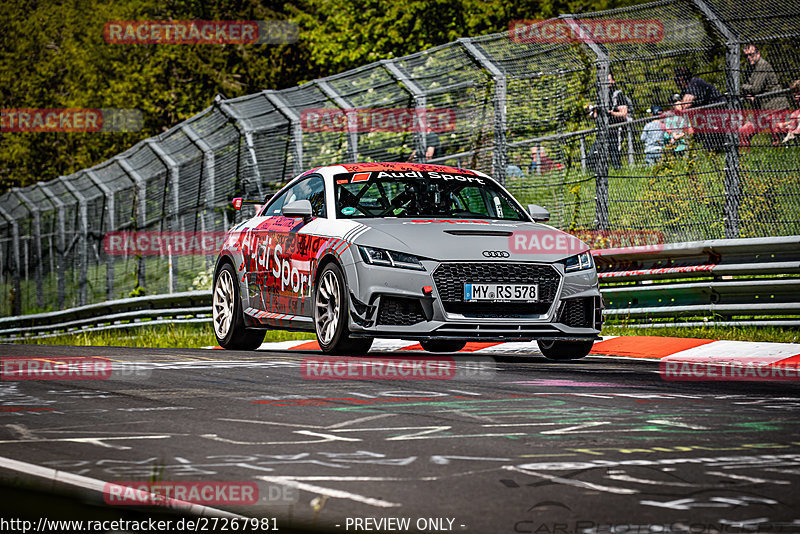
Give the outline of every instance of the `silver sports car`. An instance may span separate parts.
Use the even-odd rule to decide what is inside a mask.
[[[376,337],[418,340],[424,349],[435,352],[458,351],[469,341],[536,341],[545,357],[562,361],[587,355],[600,332],[602,304],[594,262],[586,244],[543,223],[550,217],[545,209],[531,204],[526,211],[502,186],[482,172],[428,164],[392,163],[359,163],[314,168],[298,176],[260,207],[254,217],[230,229],[217,261],[213,289],[213,327],[220,346],[230,349],[254,349],[260,345],[267,329],[315,332],[321,349],[327,353],[365,354]]]

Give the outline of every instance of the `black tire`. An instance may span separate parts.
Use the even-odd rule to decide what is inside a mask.
[[[466,346],[466,341],[436,340],[426,340],[419,343],[425,351],[437,353],[442,353],[457,352]]]
[[[335,263],[329,263],[322,269],[315,284],[313,301],[314,311],[313,315],[316,336],[320,347],[322,351],[329,354],[358,355],[367,353],[373,342],[373,338],[361,338],[351,337],[348,326],[349,308],[348,292],[345,277],[340,267]]]
[[[254,350],[262,344],[266,333],[264,330],[249,329],[245,326],[239,289],[238,278],[234,269],[230,264],[226,263],[218,272],[215,277],[212,292],[212,326],[219,345],[226,349],[235,350]]]
[[[542,354],[548,359],[558,361],[576,360],[585,357],[591,351],[594,341],[568,341],[546,340],[538,340],[537,343]]]

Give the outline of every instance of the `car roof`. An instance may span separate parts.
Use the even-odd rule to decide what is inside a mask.
[[[449,166],[432,164],[401,162],[371,162],[367,163],[348,163],[321,167],[312,170],[317,172],[324,173],[331,172],[332,174],[358,172],[387,171],[385,172],[400,171],[419,171],[436,172],[453,173],[465,175],[484,176],[483,174],[473,170]]]

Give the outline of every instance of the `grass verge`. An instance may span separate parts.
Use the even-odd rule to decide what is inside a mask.
[[[744,326],[740,327],[718,326],[641,328],[618,325],[604,325],[601,335],[636,336],[664,336],[690,338],[735,340],[744,341],[771,342],[787,342],[800,343],[800,330],[796,329],[766,326]]]
[[[163,348],[198,348],[218,345],[209,324],[173,324],[156,326],[144,326],[108,331],[89,332],[48,338],[33,338],[19,343],[49,345],[104,346],[144,347]],[[769,327],[726,327],[716,326],[698,327],[640,328],[617,325],[605,325],[601,334],[608,335],[666,336],[711,339],[775,342],[789,342],[800,343],[800,330],[791,328]],[[266,333],[265,342],[272,342],[292,340],[314,340],[314,334],[273,330]]]
[[[46,338],[32,338],[18,343],[46,345],[105,346],[168,348],[198,348],[218,345],[210,323],[190,324],[178,324],[152,326],[142,326],[104,331],[86,332]],[[315,339],[313,334],[273,330],[266,333],[265,341],[270,342],[300,339]]]

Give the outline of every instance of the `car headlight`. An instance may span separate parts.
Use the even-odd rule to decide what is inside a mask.
[[[369,264],[391,267],[418,270],[425,270],[419,259],[415,256],[399,252],[364,246],[358,246],[359,250],[364,261]]]
[[[569,257],[565,261],[565,272],[571,272],[589,269],[594,267],[593,259],[590,251],[586,251],[586,252]]]

